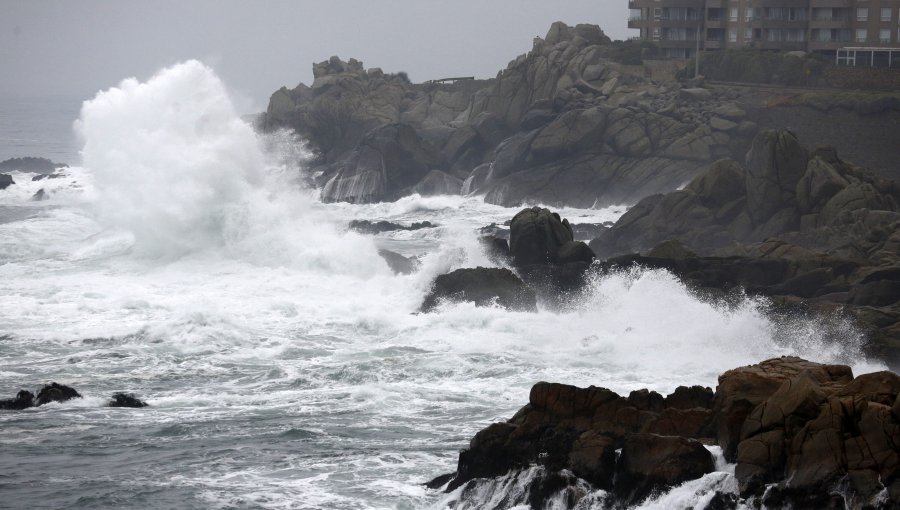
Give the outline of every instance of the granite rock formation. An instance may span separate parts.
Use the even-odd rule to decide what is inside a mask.
[[[515,59],[493,80],[463,80],[452,83],[411,84],[402,74],[392,75],[335,57],[314,66],[314,83],[290,89],[283,88],[273,94],[264,121],[265,129],[292,128],[308,141],[317,156],[315,168],[323,199],[356,202],[392,200],[410,193],[471,193],[484,196],[486,201],[509,206],[528,202],[585,207],[634,202],[648,194],[677,188],[714,160],[743,153],[756,129],[731,97],[703,88],[683,88],[678,83],[657,84],[610,60],[611,42],[596,25],[569,26],[554,22],[545,38],[536,38],[530,52]],[[390,158],[375,139],[384,139],[386,129],[400,149]]]
[[[668,397],[642,389],[624,397],[604,388],[585,388],[540,382],[532,388],[528,404],[506,422],[495,423],[477,433],[459,456],[457,471],[440,479],[448,491],[536,465],[550,472],[570,472],[576,480],[569,481],[608,491],[613,499],[605,501],[607,508],[640,504],[653,490],[662,490],[714,471],[714,461],[704,444],[719,444],[727,461],[734,463],[738,494],[719,494],[717,500],[731,504],[753,498],[771,507],[822,508],[835,503],[834,494],[843,494],[852,508],[896,508],[900,501],[900,376],[888,371],[854,377],[849,366],[824,365],[786,356],[723,372],[714,395],[708,387],[680,387]],[[542,496],[547,493],[534,485],[530,487]]]

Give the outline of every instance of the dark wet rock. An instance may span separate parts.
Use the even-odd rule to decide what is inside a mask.
[[[426,296],[421,308],[425,312],[432,310],[443,300],[462,302],[472,302],[479,306],[489,306],[496,304],[512,310],[521,311],[536,311],[536,300],[534,292],[530,289],[513,273],[509,269],[480,267],[476,268],[459,269],[450,273],[438,276],[434,281],[430,293]]]
[[[61,168],[69,166],[63,163],[55,163],[48,159],[36,157],[21,157],[8,159],[0,162],[0,171],[19,171],[24,172],[50,174]]]
[[[656,490],[672,487],[686,481],[695,479],[715,470],[715,463],[709,451],[699,441],[673,436],[662,436],[654,434],[633,434],[626,437],[616,469],[615,490],[619,500],[628,505],[639,503]]]
[[[137,398],[134,394],[118,392],[113,394],[111,399],[107,404],[108,407],[144,408],[148,406],[147,403]]]
[[[449,473],[440,475],[429,481],[424,484],[427,488],[432,489],[438,489],[444,486],[455,477],[455,473]]]
[[[592,262],[594,255],[584,242],[574,241],[573,230],[568,221],[560,218],[559,214],[537,207],[524,209],[514,216],[510,225],[510,253],[516,266],[525,266],[537,264],[566,264],[574,262]]]
[[[652,493],[699,477],[714,470],[713,456],[697,439],[721,445],[726,457],[735,463],[740,495],[716,493],[705,509],[731,509],[753,497],[772,508],[832,508],[835,487],[853,508],[895,508],[900,502],[900,375],[883,371],[854,378],[848,366],[818,364],[794,357],[781,357],[721,374],[714,398],[709,388],[681,387],[665,398],[646,390],[633,392],[627,399],[601,387],[578,388],[562,384],[538,383],[532,389],[528,404],[507,422],[492,424],[475,435],[468,448],[460,453],[456,475],[447,486],[450,491],[475,479],[503,477],[535,465],[544,467],[545,473],[570,473],[582,481],[569,481],[569,488],[586,481],[591,487],[611,491],[616,500],[606,502],[613,507],[637,505]],[[662,434],[654,432],[672,413],[703,413],[716,438],[680,432]],[[533,507],[542,507],[548,496],[542,492],[532,500]],[[614,450],[622,448],[618,461]]]
[[[429,221],[417,222],[407,226],[387,221],[380,221],[374,222],[367,220],[352,220],[347,227],[350,229],[361,233],[372,234],[377,234],[385,232],[403,230],[409,231],[437,227]]]
[[[3,190],[10,186],[15,184],[15,182],[10,175],[4,174],[0,174],[0,190]]]
[[[53,382],[49,385],[44,386],[38,393],[35,399],[35,406],[40,406],[52,402],[64,402],[76,398],[81,398],[81,395],[73,388]]]
[[[396,274],[410,274],[416,271],[420,265],[420,261],[415,257],[406,257],[398,253],[384,249],[379,249],[378,254],[385,260],[392,271]]]
[[[45,192],[43,188],[42,188],[35,192],[31,198],[32,201],[40,201],[49,200],[49,195]]]
[[[449,486],[451,490],[476,478],[500,476],[510,471],[537,464],[552,472],[565,469],[596,487],[612,491],[625,466],[616,463],[616,450],[623,447],[629,438],[634,438],[633,447],[640,449],[642,444],[652,449],[658,435],[648,432],[656,428],[665,428],[664,422],[671,420],[671,413],[681,411],[673,407],[666,407],[664,396],[646,390],[633,392],[626,398],[604,388],[584,388],[552,383],[538,383],[532,388],[528,404],[506,423],[496,423],[476,434],[467,450],[461,452],[456,476]],[[664,483],[648,473],[644,487]],[[709,427],[705,422],[693,432],[701,432]],[[699,413],[710,409],[695,408]]]
[[[0,400],[0,410],[22,410],[34,406],[34,394],[26,390],[21,390],[17,393],[16,398]]]

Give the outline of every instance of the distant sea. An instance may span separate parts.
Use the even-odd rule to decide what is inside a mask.
[[[46,96],[0,95],[0,161],[15,157],[31,156],[45,157],[57,162],[75,165],[80,164],[79,145],[72,124],[78,117],[82,101],[90,98],[79,96]]]

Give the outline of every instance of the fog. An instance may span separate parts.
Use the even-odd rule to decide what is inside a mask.
[[[627,0],[343,0],[250,2],[229,0],[155,1],[151,2],[129,0],[29,1],[0,0],[0,94],[18,96],[60,95],[90,97],[95,91],[113,86],[126,77],[146,78],[162,67],[193,57],[213,67],[229,86],[240,109],[247,112],[264,109],[270,94],[280,86],[312,81],[311,64],[335,55],[362,60],[367,67],[380,67],[387,72],[406,71],[414,81],[453,76],[491,77],[518,55],[530,49],[533,37],[545,35],[552,21],[599,24],[614,39],[629,38]]]

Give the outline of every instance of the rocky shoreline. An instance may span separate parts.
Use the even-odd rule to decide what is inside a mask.
[[[736,508],[738,502],[752,507],[833,508],[896,508],[900,503],[900,377],[891,371],[854,376],[849,366],[817,364],[794,357],[782,357],[727,371],[719,377],[717,389],[681,386],[667,397],[645,389],[622,396],[603,388],[585,388],[542,382],[533,385],[528,403],[506,422],[495,423],[477,433],[459,456],[457,472],[437,478],[429,486],[459,493],[461,498],[482,479],[500,477],[538,465],[543,468],[527,487],[523,502],[540,509],[551,498],[565,492],[572,508],[596,489],[604,491],[598,500],[595,493],[592,503],[605,509],[636,505],[654,493],[715,472],[717,465],[706,445],[720,446],[724,459],[733,464],[737,490],[716,493],[705,508]]]

